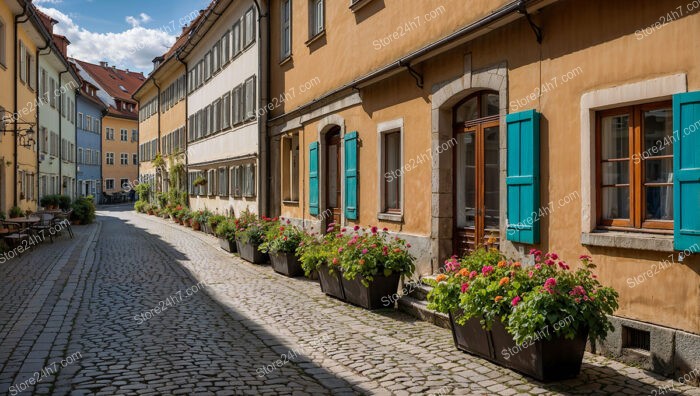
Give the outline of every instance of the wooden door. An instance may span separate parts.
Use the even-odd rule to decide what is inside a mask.
[[[341,148],[340,129],[336,128],[326,134],[325,176],[325,200],[326,206],[324,212],[329,210],[329,215],[332,216],[332,222],[340,225],[341,217],[341,160]]]

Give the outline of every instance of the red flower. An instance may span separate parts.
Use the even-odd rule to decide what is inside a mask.
[[[517,296],[512,299],[511,304],[513,306],[517,306],[520,301],[522,300],[520,296]]]
[[[463,283],[461,286],[461,293],[465,293],[468,289],[469,288],[469,284],[467,283]]]

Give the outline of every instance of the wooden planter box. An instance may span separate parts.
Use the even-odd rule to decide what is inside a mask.
[[[369,286],[362,285],[361,278],[359,275],[354,279],[348,281],[345,277],[341,277],[342,284],[346,301],[350,303],[370,310],[374,309],[389,308],[382,300],[382,297],[386,297],[394,295],[397,291],[401,274],[395,273],[389,276],[380,275],[376,276]]]
[[[269,253],[271,263],[274,271],[289,277],[303,276],[304,272],[298,258],[295,253],[278,252],[278,253]]]
[[[190,220],[190,224],[193,230],[197,231],[201,230],[201,224],[198,222]]]
[[[237,244],[235,241],[231,241],[225,238],[218,238],[220,247],[224,250],[230,253],[236,253],[237,251]]]
[[[269,259],[268,254],[260,252],[258,249],[258,245],[247,243],[243,243],[239,240],[236,240],[237,248],[241,258],[254,264],[264,264],[268,263]]]
[[[341,279],[342,277],[338,268],[333,274],[330,273],[328,265],[324,264],[318,268],[318,274],[321,287],[322,291],[326,294],[330,296],[335,297],[341,300],[345,301],[345,296]]]
[[[579,374],[584,354],[588,331],[583,329],[572,341],[562,338],[546,340],[546,330],[543,330],[541,339],[536,339],[517,345],[500,320],[495,322],[489,332],[481,327],[480,318],[470,318],[463,326],[454,322],[455,314],[450,314],[454,341],[458,349],[470,353],[544,382],[556,381],[574,378]]]

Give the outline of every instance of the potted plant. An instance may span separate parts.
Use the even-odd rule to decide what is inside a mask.
[[[145,213],[148,205],[148,203],[144,201],[138,201],[134,203],[134,210],[138,213]]]
[[[297,250],[301,263],[307,277],[311,277],[317,273],[320,284],[322,290],[325,294],[339,299],[345,301],[345,295],[341,279],[340,252],[345,243],[349,238],[342,234],[339,229],[335,224],[330,224],[325,234],[319,236],[314,232],[312,228],[310,233],[305,233]]]
[[[446,266],[446,272],[435,279],[435,288],[430,294],[431,306],[441,310],[455,306],[452,289],[455,284],[460,284],[457,299],[458,315],[454,319],[457,324],[464,325],[472,319],[478,319],[484,332],[479,338],[488,340],[489,348],[472,348],[468,351],[542,381],[561,380],[577,376],[580,370],[587,338],[604,339],[607,333],[613,329],[608,317],[617,307],[617,292],[600,284],[592,272],[595,267],[588,256],[581,256],[581,265],[574,271],[553,252],[543,256],[540,251],[534,250],[530,252],[535,256],[535,266],[525,268],[518,262],[502,260],[495,265],[483,265],[479,271],[475,270],[472,263],[460,263],[455,260]]]
[[[302,240],[303,233],[297,228],[291,225],[291,221],[280,219],[280,223],[269,226],[265,236],[265,240],[259,247],[260,251],[269,254],[271,263],[274,271],[281,274],[291,277],[302,275],[304,272],[296,253],[298,247]]]
[[[199,176],[197,176],[193,182],[193,185],[196,187],[202,187],[206,185],[207,183],[207,179],[201,175]]]
[[[68,211],[71,207],[71,198],[67,196],[62,195],[58,195],[58,208],[64,211]]]
[[[21,208],[17,206],[12,206],[9,212],[9,216],[11,219],[14,218],[18,218],[24,216],[24,213]]]
[[[236,235],[236,225],[233,219],[228,219],[224,218],[223,220],[217,222],[217,225],[215,233],[219,241],[219,244],[222,249],[228,252],[233,253],[237,252]]]
[[[343,288],[345,296],[347,302],[369,309],[386,308],[381,298],[396,293],[401,278],[412,276],[415,269],[415,259],[409,252],[410,245],[404,240],[397,237],[390,238],[386,228],[380,232],[376,226],[365,230],[356,225],[354,232],[344,246],[339,249]]]
[[[260,252],[258,248],[264,241],[268,226],[278,219],[270,219],[264,216],[260,220],[246,209],[241,215],[241,217],[235,221],[237,226],[236,237],[238,251],[241,257],[245,260],[255,264],[263,264],[268,262],[269,258],[268,254]]]
[[[58,207],[59,202],[58,197],[58,195],[44,195],[40,200],[40,205],[48,210],[56,210]]]
[[[181,224],[185,226],[186,227],[191,227],[190,218],[191,220],[193,216],[193,212],[186,208],[184,208],[181,215],[180,220],[181,218]]]
[[[149,204],[145,207],[147,214],[152,216],[155,215],[155,210],[154,206],[153,206]]]
[[[72,219],[74,220],[74,224],[89,224],[95,220],[95,206],[92,200],[88,199],[84,197],[80,197],[72,205],[73,212],[72,213]]]
[[[221,215],[213,215],[213,214],[208,218],[207,223],[207,227],[206,232],[218,236],[216,232],[217,228],[219,224],[227,219],[225,216]],[[231,240],[235,243],[235,238]]]

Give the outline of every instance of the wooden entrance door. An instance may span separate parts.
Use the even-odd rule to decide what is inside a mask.
[[[484,245],[491,237],[498,246],[500,223],[500,167],[499,142],[500,132],[497,93],[479,93],[469,98],[455,109],[455,125],[454,130],[456,143],[454,192],[455,214],[454,250],[458,255],[462,255]]]
[[[341,149],[340,128],[336,127],[326,134],[325,172],[325,206],[324,213],[328,212],[327,216],[332,218],[332,222],[340,225],[341,217]],[[331,223],[330,218],[326,223]]]

